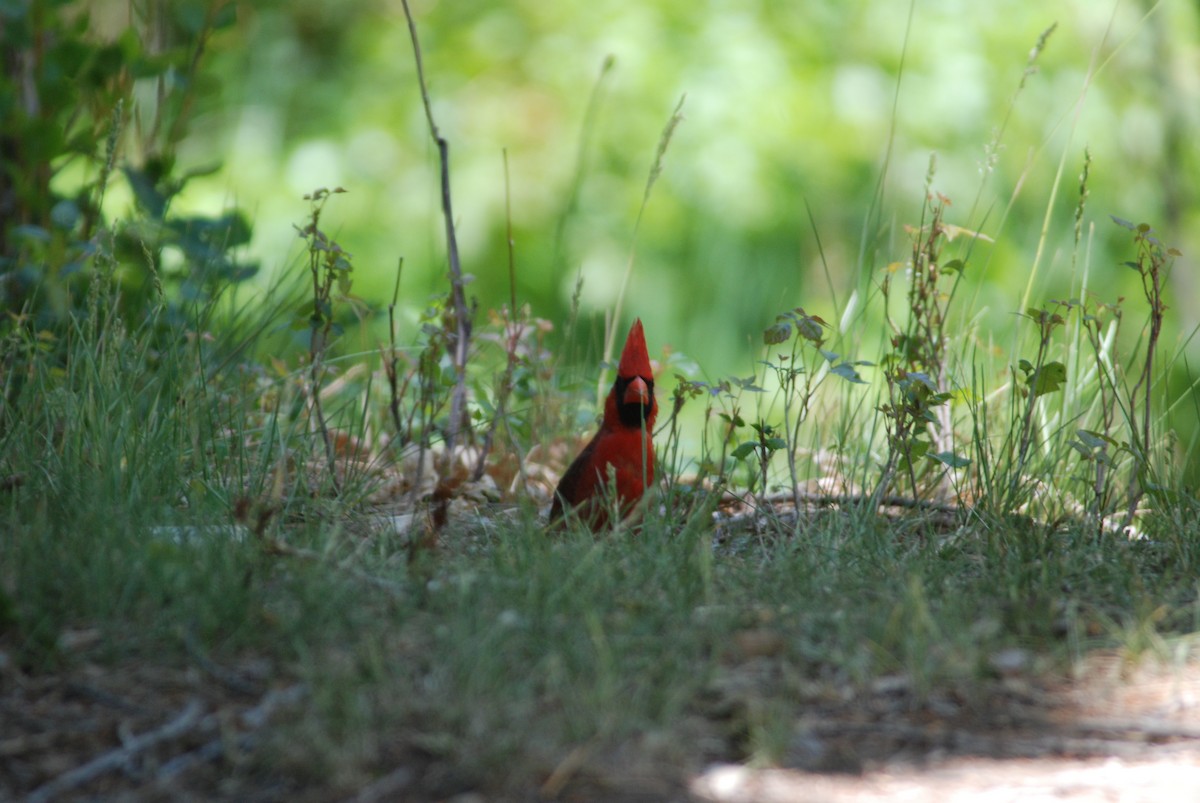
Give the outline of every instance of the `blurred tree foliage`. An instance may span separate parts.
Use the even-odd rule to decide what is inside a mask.
[[[747,371],[762,324],[797,303],[835,322],[853,290],[868,287],[884,266],[906,257],[905,225],[918,221],[931,151],[938,154],[934,188],[952,200],[947,221],[988,234],[970,262],[980,304],[997,330],[1009,330],[1047,228],[1034,294],[1048,299],[1079,290],[1081,263],[1071,259],[1077,180],[1086,145],[1093,156],[1086,232],[1093,286],[1121,289],[1126,244],[1106,215],[1148,222],[1185,253],[1172,274],[1175,319],[1186,331],[1199,317],[1193,271],[1200,221],[1191,176],[1200,168],[1197,3],[1068,1],[1052,6],[1008,0],[982,5],[965,0],[910,4],[868,0],[813,0],[803,3],[581,0],[414,0],[436,115],[449,142],[464,267],[476,278],[469,289],[485,309],[507,299],[503,153],[508,155],[520,300],[551,321],[564,321],[579,277],[585,316],[609,311],[632,248],[636,263],[625,313],[646,318],[654,340],[687,351],[712,375]],[[232,201],[250,212],[249,255],[277,273],[296,260],[303,194],[319,186],[347,188],[325,219],[356,259],[356,291],[380,305],[389,297],[398,258],[406,259],[402,291],[411,321],[446,281],[435,159],[420,103],[407,30],[398,0],[329,3],[324,0],[95,0],[81,2],[4,1],[8,107],[20,85],[8,42],[23,35],[14,20],[32,8],[68,42],[85,9],[94,48],[86,62],[67,62],[73,86],[29,122],[69,136],[44,139],[50,154],[8,171],[8,182],[43,181],[32,166],[51,164],[49,206],[24,209],[33,225],[52,230],[51,209],[89,179],[61,166],[76,149],[95,157],[104,134],[102,109],[74,130],[80,85],[139,76],[130,131],[144,143],[125,152],[134,172],[105,199],[108,216],[169,210],[183,220],[221,221]],[[660,131],[680,96],[687,94],[683,114],[635,245],[631,232]],[[223,244],[249,240],[246,220],[227,218]],[[1041,32],[1058,24],[1032,72],[1026,61]],[[163,126],[153,125],[167,96],[181,98]],[[157,229],[180,239],[187,223]],[[596,326],[580,330],[595,344]]]
[[[214,172],[216,166],[182,168],[177,162],[177,147],[189,130],[193,106],[215,95],[218,87],[201,69],[209,38],[236,23],[235,6],[199,0],[126,4],[118,25],[104,25],[105,7],[58,0],[14,0],[0,4],[0,40],[4,51],[0,80],[0,318],[0,331],[59,332],[70,315],[87,314],[90,292],[119,281],[123,310],[140,325],[152,296],[171,290],[162,324],[180,323],[182,306],[209,302],[227,287],[255,275],[256,267],[237,258],[235,249],[250,242],[247,218],[224,207],[211,214],[183,215],[171,205],[193,178]],[[134,208],[106,215],[107,191],[119,173]]]
[[[1038,291],[1050,296],[1070,292],[1074,194],[1085,145],[1094,155],[1089,218],[1106,222],[1108,213],[1150,222],[1184,251],[1176,309],[1196,320],[1187,268],[1198,247],[1194,191],[1178,177],[1197,171],[1196,4],[1066,2],[1053,8],[1011,0],[983,5],[961,0],[915,6],[871,0],[764,3],[599,0],[555,2],[414,1],[438,123],[449,140],[465,267],[477,278],[471,289],[486,307],[506,299],[503,151],[509,156],[520,297],[551,320],[563,320],[579,274],[585,312],[609,310],[629,253],[633,223],[660,130],[679,96],[687,94],[684,114],[638,238],[628,312],[651,320],[656,340],[673,342],[719,373],[745,367],[750,336],[780,308],[800,302],[835,320],[850,291],[905,252],[902,224],[917,222],[930,151],[939,154],[934,187],[954,201],[948,220],[996,239],[977,253],[981,293],[1005,328],[1029,276],[1048,204],[1053,202]],[[435,163],[417,93],[412,55],[399,2],[268,1],[239,5],[239,24],[212,65],[223,88],[185,148],[199,162],[220,154],[226,169],[207,182],[213,198],[234,194],[255,209],[257,253],[270,264],[282,262],[302,193],[316,186],[342,185],[350,191],[329,213],[360,267],[359,290],[379,301],[388,295],[397,258],[405,256],[404,291],[415,312],[444,281]],[[1107,225],[1099,225],[1090,253],[1094,271],[1117,282],[1123,239]],[[1059,23],[1030,76],[1026,60],[1041,31]]]

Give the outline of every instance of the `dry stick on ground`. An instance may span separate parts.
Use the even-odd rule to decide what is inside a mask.
[[[65,793],[79,788],[101,776],[124,766],[132,760],[161,743],[177,737],[194,729],[202,720],[203,703],[193,698],[178,715],[161,727],[133,738],[120,747],[103,754],[95,759],[61,774],[49,782],[32,791],[27,799],[28,803],[43,803]]]
[[[471,331],[471,322],[466,301],[452,208],[449,173],[449,143],[441,135],[435,122],[425,79],[418,35],[408,0],[401,0],[412,42],[419,87],[431,135],[438,149],[440,166],[442,208],[445,226],[451,285],[451,298],[455,320],[452,357],[455,370],[455,382],[446,437],[446,450],[443,471],[448,475],[460,427],[463,423],[466,400],[466,369]]]
[[[216,712],[202,716],[203,704],[199,699],[192,699],[179,714],[159,728],[140,735],[84,764],[67,771],[32,791],[26,799],[30,803],[44,803],[64,794],[77,790],[106,774],[120,769],[157,746],[190,733],[220,733],[224,718]],[[299,683],[286,688],[268,691],[256,706],[241,713],[238,719],[248,731],[239,735],[235,744],[243,750],[253,746],[256,732],[265,727],[277,709],[299,702],[308,692],[307,684]],[[155,780],[160,783],[168,781],[197,764],[216,759],[227,752],[229,746],[225,735],[221,734],[196,750],[181,754],[163,764],[156,773]]]
[[[189,629],[183,632],[183,644],[188,654],[203,672],[234,693],[246,696],[256,696],[262,692],[262,684],[236,671],[222,666],[211,659],[206,655],[193,630]]]
[[[399,794],[411,786],[416,779],[416,771],[410,766],[400,766],[359,790],[357,794],[346,799],[343,803],[373,803],[398,799]]]
[[[254,747],[260,731],[266,726],[277,709],[299,703],[308,693],[308,686],[302,682],[288,687],[267,692],[256,706],[241,713],[237,718],[248,731],[237,735],[234,746],[237,750],[246,751]],[[160,785],[169,782],[182,773],[200,764],[215,760],[228,753],[230,748],[228,736],[223,733],[195,750],[181,754],[162,764],[155,776],[155,782]],[[196,726],[202,732],[220,731],[222,722],[219,713],[210,713]]]

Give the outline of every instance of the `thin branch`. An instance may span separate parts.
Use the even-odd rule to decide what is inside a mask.
[[[254,748],[258,738],[258,732],[268,724],[275,711],[280,708],[297,704],[308,694],[308,684],[298,683],[285,688],[268,691],[257,705],[241,713],[237,719],[248,731],[237,735],[234,744],[238,750],[244,751]],[[216,760],[228,753],[230,747],[228,738],[224,733],[198,748],[175,757],[161,765],[154,779],[159,785],[169,781],[197,765]],[[205,732],[219,731],[223,720],[219,714],[213,713],[206,716],[197,727]]]
[[[407,380],[403,389],[399,386],[395,310],[397,305],[403,266],[403,256],[398,261],[393,297],[388,307],[389,339],[389,350],[383,361],[389,388],[389,410],[400,446],[407,444],[407,431],[403,424],[400,408],[401,398],[407,386]]]
[[[431,135],[438,149],[440,166],[441,195],[451,283],[451,299],[455,317],[455,331],[452,343],[453,349],[452,357],[455,370],[455,382],[446,436],[445,465],[447,472],[453,455],[460,427],[463,423],[466,400],[466,369],[471,331],[471,322],[465,296],[464,286],[453,216],[449,172],[449,145],[441,135],[434,118],[424,73],[423,64],[417,29],[407,0],[402,0],[403,7],[412,43],[420,91]]]
[[[358,791],[356,795],[346,799],[345,803],[375,803],[379,801],[395,800],[403,792],[411,786],[416,779],[416,771],[410,766],[400,766],[372,782]]]
[[[99,777],[122,767],[137,757],[161,743],[175,738],[195,728],[202,720],[203,704],[197,699],[192,699],[178,715],[159,728],[133,738],[120,747],[107,752],[89,762],[65,772],[34,790],[26,800],[30,803],[44,803],[68,792],[78,789]]]

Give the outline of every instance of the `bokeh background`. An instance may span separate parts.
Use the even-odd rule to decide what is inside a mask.
[[[635,263],[622,317],[642,316],[652,343],[688,354],[706,376],[750,373],[774,314],[797,305],[836,322],[853,291],[871,286],[885,265],[908,258],[907,224],[918,223],[931,154],[937,154],[933,188],[953,201],[947,220],[991,237],[972,251],[973,315],[998,332],[1012,327],[1036,265],[1030,298],[1036,304],[1077,293],[1084,261],[1093,287],[1110,295],[1137,296],[1129,236],[1108,215],[1151,224],[1165,241],[1183,251],[1171,274],[1168,352],[1200,355],[1180,345],[1200,319],[1195,270],[1200,241],[1196,180],[1200,172],[1200,4],[1189,0],[1096,2],[821,0],[783,3],[679,0],[413,0],[435,117],[451,148],[453,190],[463,262],[482,312],[508,300],[505,157],[520,300],[552,323],[566,319],[579,277],[583,345],[596,346],[632,251]],[[327,209],[325,225],[354,256],[356,293],[380,310],[391,298],[397,263],[403,257],[402,319],[410,324],[447,281],[436,160],[420,100],[409,34],[400,1],[261,0],[237,5],[237,23],[215,34],[204,54],[205,85],[178,153],[183,163],[221,169],[190,184],[178,206],[210,212],[233,204],[247,211],[254,228],[248,255],[265,266],[259,282],[297,267],[299,244],[293,228],[308,211],[301,195],[320,186],[346,188]],[[682,114],[635,240],[634,227],[662,128],[684,96]],[[1085,147],[1091,155],[1085,258],[1071,256]],[[118,30],[128,22],[128,3],[96,4],[93,25]],[[1181,359],[1171,380],[1178,394],[1192,381]],[[1053,24],[1036,64],[1030,69],[1030,52]]]

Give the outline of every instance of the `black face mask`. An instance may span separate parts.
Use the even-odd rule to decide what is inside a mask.
[[[615,385],[618,417],[623,425],[633,428],[640,428],[648,418],[651,412],[652,404],[627,403],[623,402],[625,392],[633,378],[627,378],[617,377]],[[653,379],[642,378],[647,386],[651,401],[653,400],[654,386]]]

